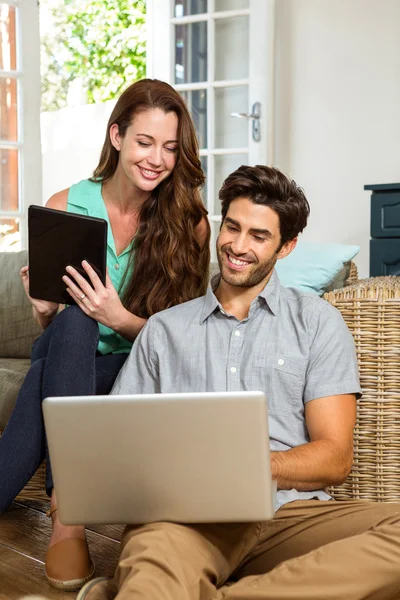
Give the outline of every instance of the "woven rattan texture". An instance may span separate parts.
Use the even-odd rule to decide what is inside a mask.
[[[358,281],[352,285],[329,293],[324,296],[328,301],[339,309],[354,337],[357,352],[363,396],[358,401],[358,412],[354,440],[354,464],[351,472],[345,483],[330,490],[336,500],[356,499],[388,502],[400,500],[400,277],[377,277]]]
[[[354,262],[350,262],[350,270],[348,278],[346,282],[345,281],[346,285],[351,285],[357,282],[358,280],[358,272],[357,267]]]

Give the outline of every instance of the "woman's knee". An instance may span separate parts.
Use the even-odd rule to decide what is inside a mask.
[[[77,306],[68,306],[58,314],[54,321],[54,324],[57,328],[57,330],[63,329],[67,329],[68,331],[75,330],[80,334],[84,331],[88,331],[94,334],[98,334],[98,325],[96,321],[89,317]]]

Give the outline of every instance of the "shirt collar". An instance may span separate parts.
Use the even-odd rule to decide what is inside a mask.
[[[219,282],[220,277],[219,273],[212,277],[207,289],[206,295],[204,297],[204,302],[200,320],[201,325],[217,308],[222,308],[216,297],[214,292]]]
[[[279,308],[280,284],[278,275],[275,269],[274,269],[270,278],[268,282],[264,288],[259,295],[260,298],[263,298],[272,313],[276,316],[278,312]]]
[[[280,286],[279,278],[275,269],[274,269],[268,282],[257,298],[262,298],[265,302],[273,315],[277,316],[279,304]],[[203,308],[201,314],[200,321],[201,325],[217,308],[221,310],[222,308],[214,293],[220,279],[220,274],[216,274],[212,278],[208,287],[204,300]]]

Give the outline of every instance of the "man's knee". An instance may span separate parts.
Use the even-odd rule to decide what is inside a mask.
[[[157,555],[157,561],[161,562],[172,555],[182,563],[191,564],[195,570],[207,570],[215,573],[218,580],[225,580],[236,567],[247,552],[247,548],[253,545],[258,536],[258,524],[179,524],[168,522],[158,522],[140,526],[128,526],[123,534],[121,558],[129,558],[133,561],[141,557]]]
[[[157,562],[162,562],[169,556],[173,555],[183,562],[192,563],[198,567],[203,568],[204,562],[221,560],[223,554],[218,532],[213,530],[213,525],[206,526],[188,525],[166,522],[156,522],[140,526],[128,526],[125,530],[121,544],[121,558],[129,558],[134,561],[139,560],[143,557],[157,556]]]
[[[169,522],[155,522],[144,525],[131,525],[126,527],[123,536],[121,544],[123,549],[129,546],[134,546],[138,543],[141,548],[157,544],[157,547],[167,547],[171,545],[179,545],[179,541],[184,544],[194,541],[196,535],[192,527]]]
[[[187,598],[187,590],[191,589],[195,597],[199,597],[206,588],[209,597],[215,594],[216,586],[225,581],[230,571],[222,553],[211,543],[200,527],[166,522],[157,522],[141,526],[128,526],[123,534],[121,556],[115,578],[120,590],[131,593],[138,590],[147,590],[148,597],[161,598]]]

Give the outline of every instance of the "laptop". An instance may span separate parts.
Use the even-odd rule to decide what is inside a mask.
[[[267,403],[264,393],[256,392],[235,392],[63,397],[47,397],[42,404],[60,520],[65,524],[123,523],[142,524],[157,521],[167,521],[183,523],[266,521],[274,516],[276,485],[271,479]]]

